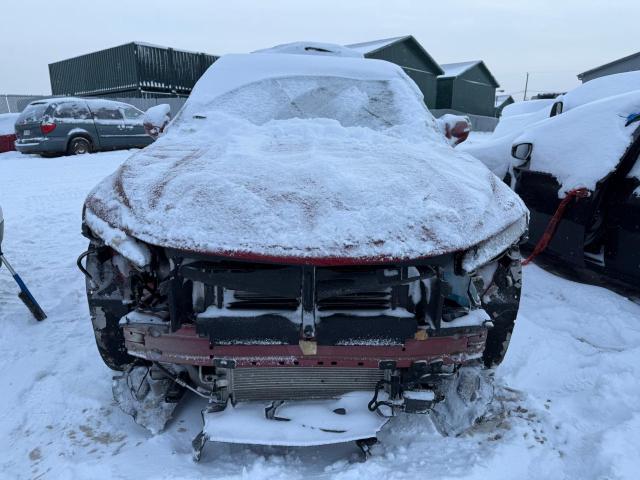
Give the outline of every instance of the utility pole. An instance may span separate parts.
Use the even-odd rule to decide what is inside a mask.
[[[524,96],[523,100],[527,100],[528,81],[529,79],[529,72],[527,72],[526,75],[525,87],[524,92]]]

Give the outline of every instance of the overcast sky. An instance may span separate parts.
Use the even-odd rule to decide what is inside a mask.
[[[526,71],[530,72],[529,91],[563,91],[578,84],[575,74],[639,50],[638,23],[640,16],[640,0],[459,0],[455,1],[363,0],[229,0],[225,2],[198,0],[101,1],[41,0],[2,0],[0,11],[0,93],[50,94],[47,63],[136,40],[173,47],[219,54],[249,51],[291,41],[310,40],[347,44],[412,33],[438,63],[483,59],[506,92],[522,98]]]

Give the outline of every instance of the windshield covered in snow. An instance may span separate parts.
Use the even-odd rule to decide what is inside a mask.
[[[406,105],[399,96],[399,87],[393,84],[399,80],[361,80],[333,77],[298,76],[285,78],[270,78],[246,85],[220,96],[211,103],[206,113],[216,111],[245,119],[259,126],[271,120],[306,119],[322,118],[335,120],[345,127],[359,126],[379,130],[403,123],[408,123],[416,113],[407,110]]]

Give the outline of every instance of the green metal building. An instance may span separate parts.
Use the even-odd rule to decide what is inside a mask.
[[[403,36],[348,45],[346,46],[361,53],[367,58],[385,60],[400,66],[414,81],[422,91],[426,105],[430,108],[436,108],[436,103],[438,76],[445,72],[412,35]]]
[[[190,52],[139,42],[138,41],[49,64],[51,86],[53,95],[151,98],[167,96],[188,96],[196,82],[207,69],[218,57],[203,53]]]
[[[495,113],[495,107],[496,89],[500,86],[482,60],[463,62],[440,65],[445,72],[437,78],[437,94],[436,109],[449,109],[470,114],[494,117]]]

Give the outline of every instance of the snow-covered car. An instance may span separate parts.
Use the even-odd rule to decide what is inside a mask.
[[[0,153],[11,151],[15,151],[15,142],[16,138],[14,126],[19,114],[13,113],[9,113],[5,114],[0,114]]]
[[[450,147],[424,104],[419,89],[399,67],[383,61],[329,55],[263,54],[225,55],[204,73],[181,111],[153,145],[132,155],[118,170],[95,187],[85,202],[83,232],[91,241],[86,256],[87,293],[98,349],[108,367],[125,372],[114,381],[114,396],[124,410],[152,431],[162,430],[184,388],[209,400],[203,432],[193,441],[197,458],[205,440],[280,445],[311,445],[359,440],[365,446],[395,411],[432,413],[442,431],[455,432],[486,407],[488,392],[483,366],[498,365],[505,353],[518,309],[521,284],[519,246],[529,218],[523,202],[479,161]]]
[[[512,174],[511,168],[520,162],[511,155],[513,145],[519,142],[518,138],[528,129],[541,122],[549,122],[552,118],[581,106],[610,97],[616,96],[640,89],[640,70],[605,76],[589,81],[554,99],[545,99],[517,102],[505,107],[499,122],[491,136],[482,142],[467,143],[459,146],[460,150],[471,154],[480,160],[499,177],[509,180]],[[566,139],[569,143],[577,138],[581,138],[579,132],[575,132]],[[583,110],[582,115],[589,114]]]
[[[19,116],[15,125],[17,139],[14,145],[18,151],[29,154],[52,155],[68,154],[72,155],[92,153],[97,151],[136,148],[142,148],[153,142],[153,138],[146,134],[143,124],[144,113],[130,104],[102,99],[87,99],[70,97],[38,100],[30,103]]]
[[[555,115],[527,125],[509,137],[492,138],[474,145],[457,147],[482,159],[497,175],[507,178],[531,211],[527,249],[539,249],[551,263],[581,273],[585,280],[622,282],[626,286],[637,290],[640,283],[640,166],[638,158],[640,150],[640,72],[631,72],[593,80],[558,98],[553,105],[561,104]]]

